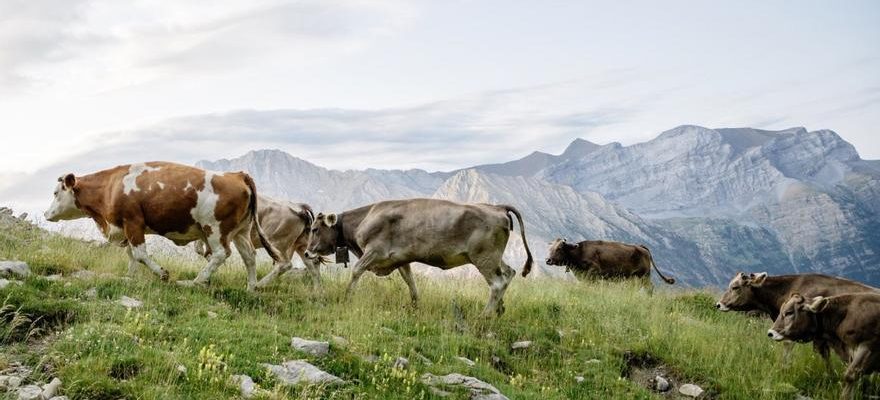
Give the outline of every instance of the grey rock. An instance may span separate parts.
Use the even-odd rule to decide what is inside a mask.
[[[591,359],[586,361],[587,364],[597,364],[601,363],[601,360],[597,359]]]
[[[68,396],[56,396],[49,399],[50,400],[69,400]]]
[[[84,296],[89,299],[93,299],[97,298],[97,289],[93,287],[84,292]]]
[[[251,377],[246,375],[233,375],[232,379],[235,384],[239,386],[240,392],[243,398],[251,398],[255,393],[256,389],[256,385]]]
[[[453,387],[466,389],[470,394],[470,399],[479,400],[507,400],[508,398],[502,394],[497,388],[490,384],[474,377],[467,376],[457,373],[453,373],[441,376],[426,373],[421,376],[421,382],[428,386],[441,388],[448,387]]]
[[[575,379],[577,383],[583,383],[585,380],[586,379],[582,376],[575,376]]]
[[[665,392],[669,390],[671,386],[668,380],[663,377],[658,375],[653,380],[653,389],[659,392]]]
[[[282,365],[261,364],[264,366],[284,385],[295,386],[302,383],[309,384],[338,385],[345,382],[341,379],[328,373],[309,363],[305,360],[285,361]]]
[[[126,296],[121,296],[117,303],[129,309],[138,308],[142,307],[143,304],[142,301]]]
[[[27,277],[32,273],[27,263],[20,261],[0,261],[0,277],[7,278],[12,277],[23,278]]]
[[[63,381],[56,377],[51,380],[48,384],[44,385],[42,389],[41,396],[44,399],[48,399],[54,397],[61,386]]]
[[[347,348],[349,345],[349,341],[343,337],[334,335],[332,336],[331,337],[331,341],[334,346],[341,348]]]
[[[420,353],[416,353],[416,357],[421,363],[429,366],[433,365],[433,362],[429,359]]]
[[[511,344],[511,349],[514,350],[520,350],[529,348],[532,344],[532,341],[518,341]]]
[[[79,270],[70,274],[71,277],[75,279],[81,279],[85,280],[88,279],[92,279],[96,277],[96,273],[92,271],[86,270]]]
[[[291,341],[291,346],[296,350],[318,357],[322,357],[329,354],[329,343],[327,342],[310,340],[297,337],[293,337]]]
[[[20,400],[40,400],[43,389],[36,385],[29,385],[18,388],[17,393],[17,398]]]
[[[3,289],[7,287],[10,283],[10,281],[6,279],[0,278],[0,289]]]
[[[215,312],[211,311],[207,311],[206,314],[208,317],[214,319],[218,317],[218,314]]]
[[[360,357],[363,361],[368,363],[373,364],[377,363],[379,361],[379,357],[373,354],[368,354],[370,355],[361,355]]]
[[[61,274],[52,274],[54,275],[49,275],[45,277],[46,280],[55,282],[60,281],[64,278],[63,277]]]
[[[682,395],[690,397],[695,398],[699,397],[704,391],[703,389],[696,385],[692,384],[684,384],[679,387],[679,391]]]
[[[23,378],[18,376],[9,376],[6,380],[6,384],[5,386],[10,389],[18,388],[21,384],[23,382]]]
[[[477,364],[475,362],[467,358],[463,357],[454,357],[469,367],[473,367]]]
[[[410,363],[408,359],[404,357],[397,357],[394,362],[393,364],[393,368],[405,369],[408,368],[408,367]]]

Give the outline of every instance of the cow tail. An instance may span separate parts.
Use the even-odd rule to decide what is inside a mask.
[[[675,278],[669,278],[663,275],[658,268],[655,263],[652,255],[649,249],[644,245],[638,245],[647,252],[649,260],[652,266],[662,280],[668,284],[675,284]]]
[[[257,212],[258,198],[255,184],[252,178],[246,173],[242,173],[245,184],[247,185],[250,191],[249,214],[253,221],[257,230],[258,236],[261,244],[273,260],[277,262],[282,260],[279,256],[279,251],[268,241],[260,223]]]
[[[533,261],[533,257],[528,245],[525,232],[523,219],[519,211],[515,208],[511,206],[507,205],[503,205],[499,207],[503,207],[506,211],[515,215],[520,226],[520,230],[523,243],[527,255],[527,259],[523,267],[522,272],[522,276],[525,277],[530,273],[532,267]],[[513,222],[511,218],[511,224],[510,228],[513,229]]]

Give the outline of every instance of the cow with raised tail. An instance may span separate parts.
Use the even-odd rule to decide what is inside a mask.
[[[419,262],[443,269],[449,269],[468,264],[474,265],[490,286],[490,298],[482,314],[504,313],[503,296],[515,273],[502,259],[514,221],[511,214],[517,218],[527,258],[521,274],[526,277],[532,267],[532,256],[527,244],[521,213],[511,206],[483,204],[464,204],[435,199],[409,199],[405,200],[384,201],[336,214],[318,214],[311,228],[311,235],[306,256],[312,258],[333,253],[345,256],[349,249],[360,258],[353,268],[346,295],[350,296],[362,274],[367,270],[384,277],[397,269],[408,286],[413,303],[418,303],[418,294],[411,272],[410,263]]]
[[[78,177],[73,174],[67,174],[59,178],[51,206],[45,213],[45,218],[52,222],[90,217],[109,241],[126,247],[129,258],[129,274],[135,273],[138,264],[146,265],[163,280],[168,280],[170,274],[149,256],[145,243],[145,234],[162,235],[180,246],[198,240],[205,241],[212,252],[207,264],[193,281],[181,281],[182,284],[207,285],[214,271],[223,264],[231,251],[229,243],[234,243],[243,259],[247,272],[247,288],[252,291],[256,285],[256,271],[255,250],[250,240],[251,226],[255,223],[260,241],[274,260],[278,260],[277,251],[266,239],[256,217],[258,202],[255,185],[251,177],[242,172],[217,173],[170,162],[149,162],[121,166]]]

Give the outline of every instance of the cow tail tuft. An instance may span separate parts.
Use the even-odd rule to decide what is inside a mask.
[[[255,225],[261,244],[273,260],[277,262],[281,260],[279,256],[279,252],[268,240],[260,224],[257,212],[258,199],[255,182],[253,180],[251,176],[246,173],[242,173],[244,181],[250,190],[249,213]]]

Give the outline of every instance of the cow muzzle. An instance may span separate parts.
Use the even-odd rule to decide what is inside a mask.
[[[314,260],[318,258],[318,256],[317,254],[312,252],[308,250],[304,252],[304,256],[309,259],[312,260]]]
[[[545,261],[546,264],[549,265],[554,265],[553,260],[549,258],[548,257]]]
[[[721,301],[717,302],[715,306],[716,308],[717,309],[721,311],[725,311],[725,312],[730,310],[728,307],[721,302],[719,302]]]
[[[784,339],[784,336],[779,333],[775,330],[774,329],[770,329],[769,331],[768,329],[768,337],[769,337],[776,341],[780,341]]]

